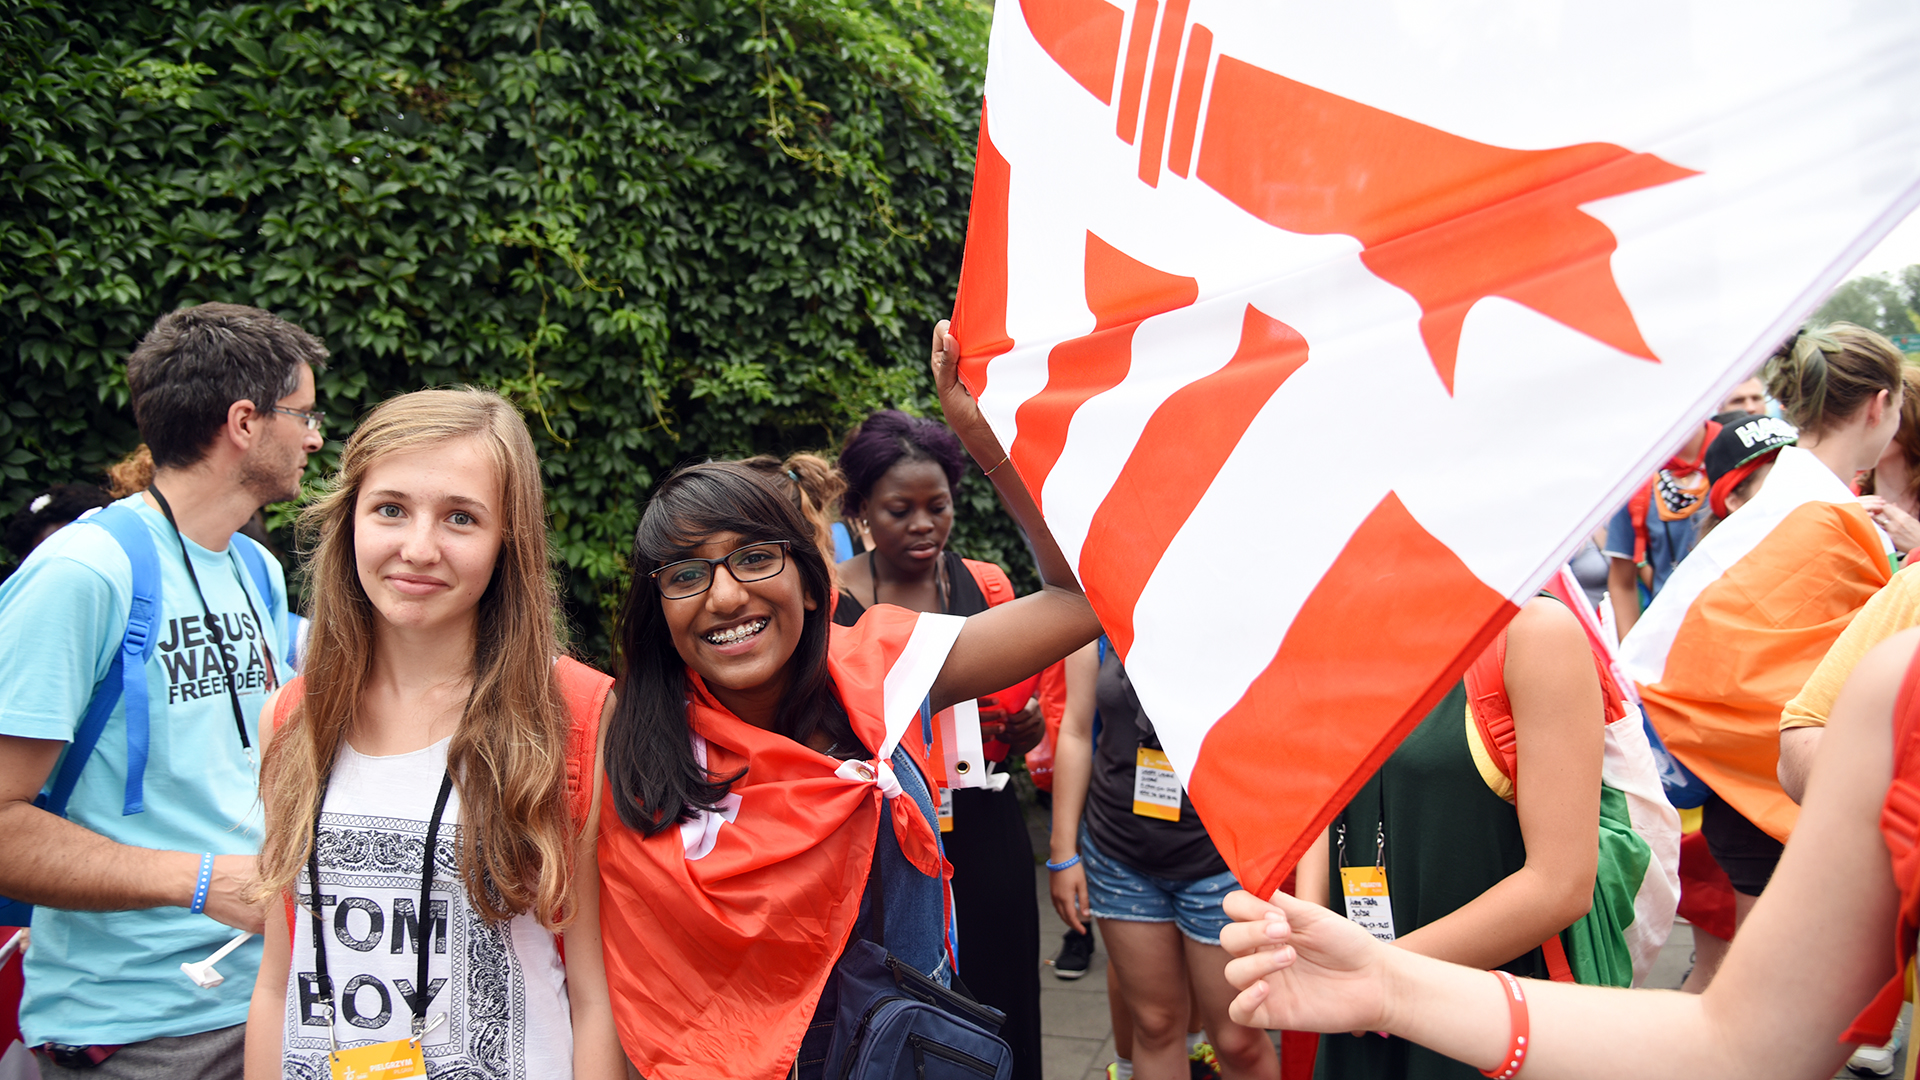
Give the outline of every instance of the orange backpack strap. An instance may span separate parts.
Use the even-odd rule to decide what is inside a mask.
[[[1517,803],[1517,752],[1512,707],[1504,685],[1504,670],[1507,630],[1503,630],[1467,670],[1466,678],[1467,692],[1475,726],[1496,767],[1513,785]],[[1607,662],[1589,639],[1589,647],[1603,694],[1603,724],[1625,715],[1625,700],[1613,677]],[[1541,948],[1551,981],[1576,982],[1561,936],[1557,933],[1543,942]]]
[[[592,799],[593,773],[597,751],[600,721],[613,681],[611,677],[568,657],[561,657],[555,661],[554,676],[566,705],[571,721],[567,749],[567,792],[569,812],[577,828],[586,826]]]
[[[1910,661],[1894,708],[1894,773],[1881,814],[1881,830],[1892,858],[1893,877],[1901,895],[1895,931],[1896,973],[1841,1037],[1841,1041],[1880,1045],[1887,1042],[1905,997],[1908,971],[1916,952],[1916,934],[1920,934],[1920,651]]]
[[[1628,504],[1634,539],[1633,562],[1637,567],[1647,562],[1648,541],[1648,529],[1647,524],[1655,479],[1651,478],[1631,496]]]
[[[1504,628],[1468,668],[1465,679],[1469,707],[1483,744],[1502,775],[1514,784],[1517,794],[1517,755],[1512,706],[1504,684],[1504,668],[1508,631]]]
[[[1016,594],[1007,573],[998,564],[962,558],[964,563],[984,595],[989,606],[997,606],[1015,598]]]
[[[1547,939],[1541,946],[1550,981],[1572,983],[1577,981],[1572,971],[1561,935],[1555,934]]]
[[[297,675],[282,685],[274,702],[274,709],[271,717],[272,729],[276,734],[291,717],[304,693],[304,677]]]
[[[297,675],[282,685],[274,700],[274,705],[271,717],[272,731],[277,735],[291,717],[294,710],[304,694],[304,677]],[[294,937],[296,913],[295,899],[291,889],[283,896],[290,943]]]

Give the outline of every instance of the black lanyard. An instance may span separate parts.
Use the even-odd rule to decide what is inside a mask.
[[[420,900],[417,917],[419,929],[415,936],[418,956],[416,990],[410,1005],[413,1015],[411,1033],[416,1040],[422,1036],[429,995],[428,973],[433,921],[431,916],[430,893],[436,857],[438,833],[452,788],[451,772],[443,772],[443,777],[425,836],[422,861]],[[324,805],[326,791],[323,787],[316,813],[308,863],[313,941],[316,955],[316,972],[321,1004],[326,1008],[330,1042],[333,1038],[335,1018],[335,998],[326,959],[319,867],[317,852],[320,838],[320,812]]]
[[[203,625],[213,628],[220,626],[206,599],[173,512],[167,500],[158,487],[150,484],[148,488],[176,535],[185,568],[201,605]],[[233,567],[234,554],[229,541],[228,563],[252,616],[266,664],[267,688],[270,692],[278,685],[265,625],[261,620],[239,571]],[[222,674],[230,701],[242,750],[251,762],[253,756],[251,743],[235,683],[238,672],[226,673],[223,660]],[[236,649],[236,669],[241,662]]]

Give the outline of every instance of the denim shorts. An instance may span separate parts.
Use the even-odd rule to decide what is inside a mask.
[[[1182,934],[1200,944],[1219,945],[1221,931],[1231,920],[1225,915],[1221,904],[1227,894],[1240,886],[1229,871],[1194,880],[1172,880],[1146,875],[1124,863],[1100,852],[1091,842],[1084,824],[1078,836],[1078,846],[1085,872],[1093,917],[1105,920],[1175,923]]]

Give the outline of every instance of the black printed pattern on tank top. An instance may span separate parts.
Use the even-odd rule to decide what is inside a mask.
[[[367,1030],[353,1020],[382,1000],[402,1023],[408,1018],[419,902],[421,857],[426,821],[323,813],[318,854],[322,875],[327,954],[342,1014],[335,1033],[343,1045],[377,1038],[379,1028]],[[431,918],[436,923],[431,945],[429,1018],[444,1010],[449,1016],[435,1035],[451,1030],[447,1041],[424,1046],[428,1076],[434,1080],[521,1080],[525,1076],[527,1003],[524,974],[511,945],[509,924],[489,924],[466,903],[460,867],[458,825],[443,825],[437,844]],[[310,943],[293,947],[294,988],[283,1011],[284,1058],[288,1080],[330,1080],[327,1031],[318,1008],[310,1008],[313,951]],[[373,950],[392,953],[398,940],[408,973],[393,984],[355,989],[351,1006],[346,991],[361,972],[353,960]],[[295,924],[309,932],[311,903],[303,872]],[[343,930],[337,922],[342,903],[353,909]]]

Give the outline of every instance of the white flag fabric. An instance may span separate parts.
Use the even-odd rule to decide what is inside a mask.
[[[964,376],[1079,573],[1212,837],[1243,883],[1265,892],[1528,594],[1843,274],[1920,196],[1920,6],[1904,0],[1790,4],[1769,0],[1629,0],[1604,6],[1505,0],[1319,4],[1193,0],[1004,0],[996,6],[969,237],[955,319]]]

